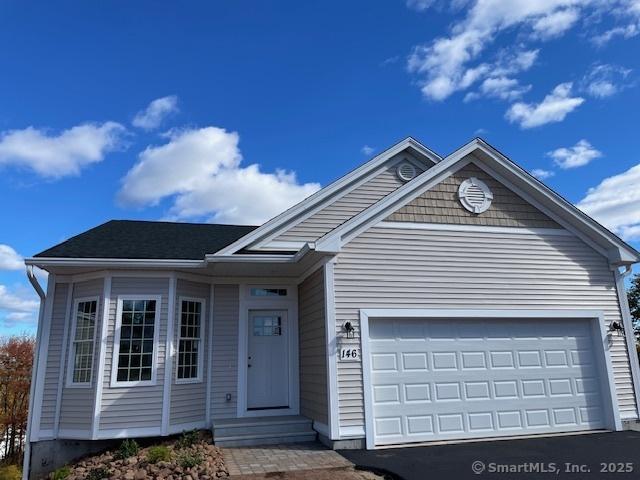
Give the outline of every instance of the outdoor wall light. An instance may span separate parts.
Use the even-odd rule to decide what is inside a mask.
[[[624,329],[621,323],[617,321],[612,321],[609,326],[609,333],[613,333],[615,332],[616,334],[625,332],[624,331]]]
[[[347,337],[348,338],[354,338],[354,334],[355,330],[351,322],[347,321],[343,326],[344,330],[346,331]]]

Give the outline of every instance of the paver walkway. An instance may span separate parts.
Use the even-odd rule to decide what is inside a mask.
[[[243,447],[234,447],[222,448],[223,457],[230,475],[241,475],[260,474],[272,472],[282,472],[302,470],[327,469],[341,467],[349,467],[354,465],[336,452],[328,449],[316,442],[307,443]]]

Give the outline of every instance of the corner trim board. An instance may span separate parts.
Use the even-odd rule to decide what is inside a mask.
[[[336,323],[335,300],[335,277],[334,273],[335,261],[330,261],[324,265],[325,309],[325,325],[327,356],[327,391],[328,399],[329,439],[335,440],[340,438],[339,412],[338,370],[337,372],[337,342]]]
[[[174,339],[174,326],[176,322],[176,311],[175,307],[177,284],[177,276],[174,274],[169,277],[168,296],[168,305],[166,338],[165,341],[163,391],[163,397],[161,427],[162,435],[167,435],[170,418],[171,396],[172,372],[174,352],[173,353]],[[161,304],[157,303],[156,317],[160,317],[160,323],[163,322],[159,313],[161,309]],[[156,325],[156,330],[155,335],[159,335],[160,325]],[[157,359],[154,346],[154,364]]]
[[[111,296],[112,278],[111,274],[107,274],[104,278],[103,293],[102,297],[103,303],[103,314],[102,316],[100,341],[99,345],[98,368],[96,376],[96,381],[93,418],[92,423],[92,439],[97,439],[98,435],[101,417],[102,393],[105,380],[104,376],[105,370],[105,359],[108,336],[109,315],[111,300]]]

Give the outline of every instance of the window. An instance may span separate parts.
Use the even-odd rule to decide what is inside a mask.
[[[251,296],[258,297],[280,297],[287,296],[287,289],[275,288],[251,288],[250,293],[251,291]]]
[[[73,324],[70,367],[70,385],[90,385],[92,378],[96,320],[97,300],[78,300],[75,305]]]
[[[156,320],[159,299],[119,299],[119,315],[116,328],[118,329],[116,350],[117,358],[116,383],[137,383],[146,382],[150,383],[154,381],[154,352],[157,339]]]
[[[253,336],[281,336],[281,316],[254,316],[253,319]]]
[[[202,300],[182,299],[180,305],[180,319],[178,349],[177,380],[195,380],[197,381],[201,379],[201,358],[202,347],[201,343],[203,327],[202,322],[203,307],[204,303]]]

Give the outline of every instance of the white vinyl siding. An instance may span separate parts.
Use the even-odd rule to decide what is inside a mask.
[[[175,346],[176,357],[173,363],[173,376],[174,382],[171,388],[170,425],[190,424],[205,421],[206,411],[206,393],[208,373],[207,369],[206,354],[201,356],[199,367],[201,371],[201,381],[193,382],[193,379],[188,379],[190,383],[181,383],[180,379],[175,380],[177,376],[180,330],[180,298],[186,301],[192,301],[196,298],[205,300],[201,313],[201,329],[202,327],[200,346],[202,352],[207,352],[209,347],[207,343],[211,303],[209,284],[193,282],[179,279],[177,283],[176,295]]]
[[[235,418],[237,413],[238,351],[239,294],[239,285],[216,285],[214,292],[214,306],[212,376],[212,398],[211,413],[213,420],[227,418]],[[229,401],[225,400],[228,393],[231,397]]]
[[[393,158],[383,166],[379,174],[309,217],[282,234],[274,240],[279,241],[313,242],[349,219],[375,203],[404,184],[397,176],[396,171],[398,165],[406,155],[402,155]],[[417,174],[423,173],[423,169],[416,167]]]
[[[112,278],[112,288],[110,302],[107,345],[105,355],[105,373],[103,381],[102,404],[99,430],[147,428],[157,428],[160,432],[162,413],[164,370],[168,307],[168,292],[169,280],[165,278],[149,278],[119,277]],[[117,298],[124,295],[135,295],[143,299],[161,295],[161,301],[156,307],[158,311],[156,354],[154,366],[156,370],[156,381],[154,385],[145,385],[117,387],[111,387],[112,366],[116,318]]]
[[[336,334],[342,344],[359,344],[359,308],[469,308],[518,309],[596,309],[604,311],[606,323],[621,320],[613,273],[609,267],[607,260],[574,236],[450,231],[373,227],[345,246],[335,267]],[[340,427],[364,426],[361,364],[357,362],[338,362],[338,370]],[[614,335],[611,353],[617,396],[622,418],[636,418],[633,388],[625,341],[623,335]],[[341,327],[348,320],[356,327],[356,339],[346,339]]]
[[[40,430],[51,430],[54,428],[56,405],[61,367],[60,363],[65,321],[67,314],[67,296],[69,287],[69,283],[56,283],[53,298],[51,325],[50,329],[49,340],[46,352],[47,357],[45,374],[40,424]]]
[[[328,424],[327,371],[327,346],[325,327],[325,313],[324,268],[320,268],[301,283],[298,290],[299,308],[298,320],[299,324],[300,414],[324,424]]]
[[[67,368],[63,369],[65,375],[60,414],[60,436],[64,436],[64,430],[85,431],[89,437],[93,418],[93,410],[95,398],[97,364],[99,364],[97,342],[94,346],[94,356],[91,388],[68,388],[66,376]],[[91,297],[98,298],[96,321],[96,338],[99,338],[102,324],[104,279],[103,278],[88,281],[75,283],[73,287],[73,304],[77,299]],[[69,348],[71,344],[70,337],[66,347],[65,359],[69,359]]]

